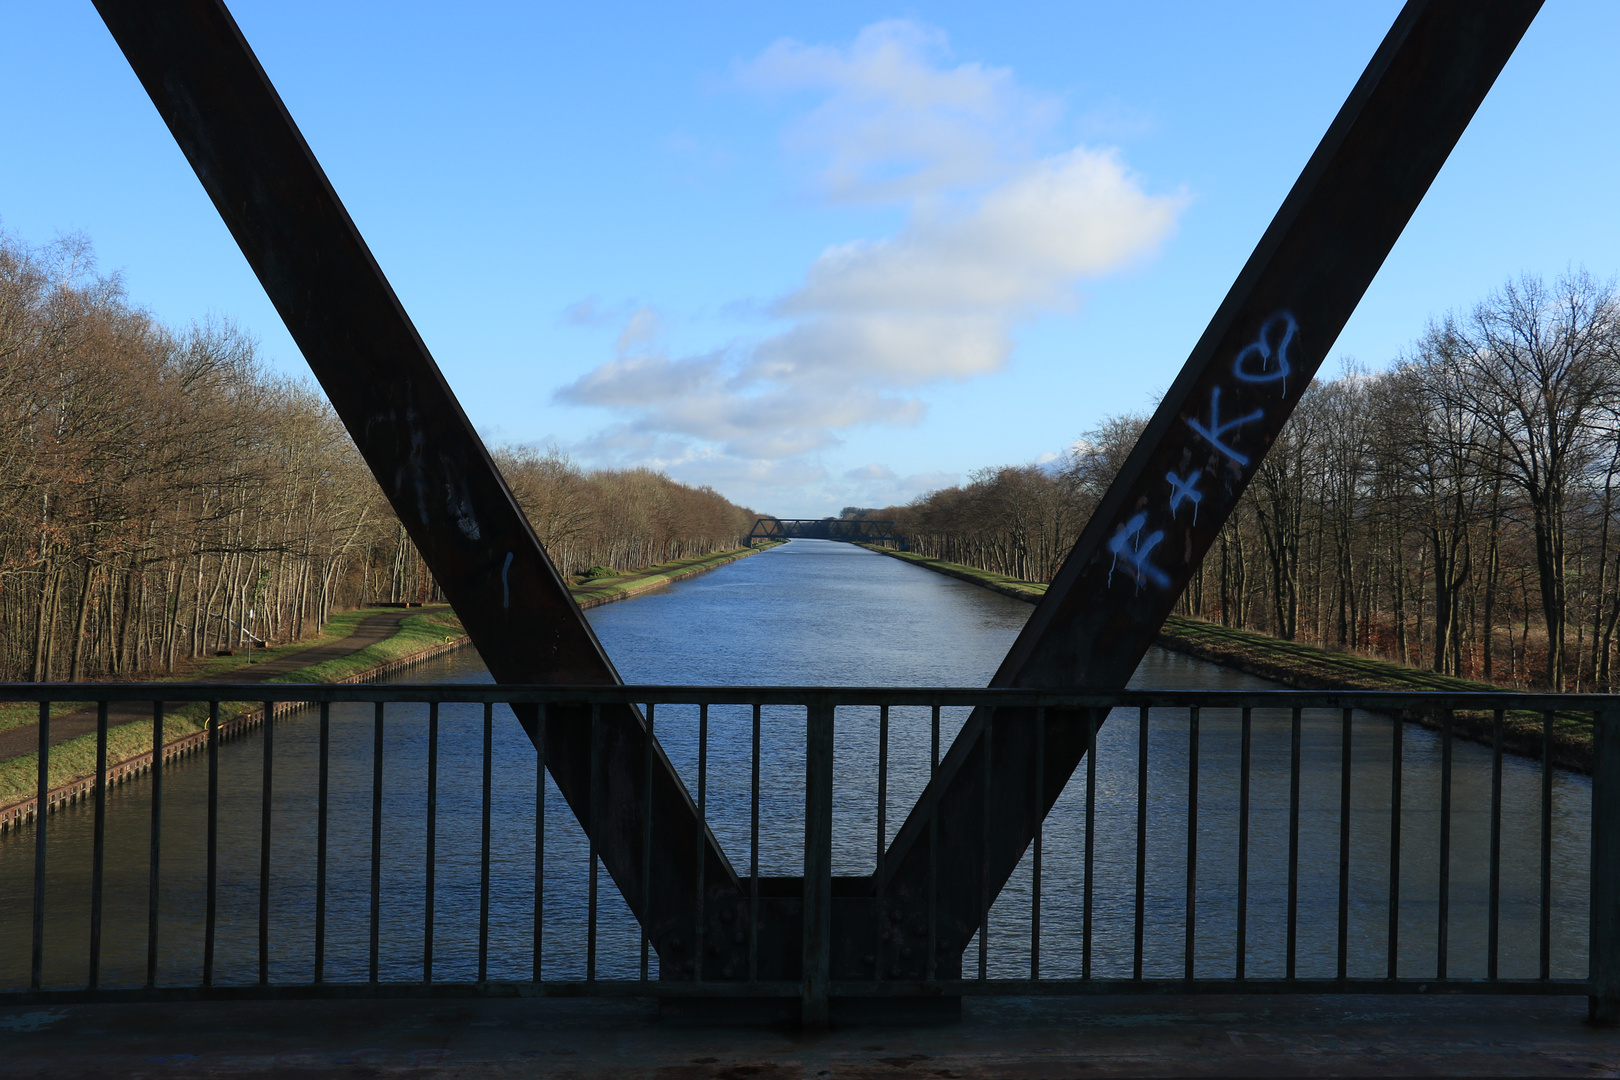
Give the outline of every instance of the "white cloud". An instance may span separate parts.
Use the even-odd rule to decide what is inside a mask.
[[[928,386],[990,375],[1008,363],[1015,327],[1032,319],[1077,309],[1082,284],[1149,258],[1173,230],[1187,198],[1149,193],[1114,148],[1077,146],[1040,156],[1033,147],[1059,114],[1054,99],[1023,89],[1007,69],[948,63],[944,34],[907,20],[867,26],[847,48],[778,42],[737,71],[740,85],[767,93],[811,91],[819,100],[788,132],[789,146],[818,155],[818,186],[832,200],[899,203],[907,211],[904,225],[891,236],[832,244],[810,264],[800,285],[764,307],[776,329],[696,355],[671,355],[662,321],[652,308],[641,307],[625,319],[612,359],[558,392],[559,401],[611,408],[623,417],[614,438],[670,439],[689,448],[694,463],[711,451],[722,458],[782,463],[838,444],[843,433],[866,425],[913,425],[924,419]],[[604,310],[591,301],[572,317],[587,322]]]
[[[840,478],[836,501],[843,505],[857,505],[878,508],[907,503],[922,493],[958,483],[962,480],[958,474],[943,472],[931,472],[898,476],[887,466],[877,462],[845,471]]]
[[[864,28],[848,48],[806,45],[789,40],[778,41],[737,71],[738,83],[763,94],[810,90],[824,98],[786,132],[789,148],[826,158],[817,175],[820,190],[835,200],[866,202],[926,197],[995,178],[1014,160],[1027,156],[1029,143],[1061,113],[1054,98],[1019,87],[1010,70],[968,63],[946,68],[949,46],[944,32],[907,20],[887,20]]]

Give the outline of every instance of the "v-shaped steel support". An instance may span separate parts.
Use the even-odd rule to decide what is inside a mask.
[[[1121,689],[1134,672],[1382,263],[1540,7],[1541,0],[1410,0],[1377,50],[995,676],[993,687]],[[944,758],[934,788],[907,818],[883,862],[887,872],[879,885],[894,917],[920,925],[927,909],[931,843],[939,858],[936,932],[956,977],[962,949],[982,925],[988,901],[999,893],[1086,751],[1089,726],[1081,716],[1047,715],[1039,755],[1033,715],[975,710]],[[924,961],[891,954],[887,970],[923,976]],[[845,953],[834,969],[850,970],[853,958]]]
[[[1540,0],[1411,0],[1401,13],[1265,234],[995,678],[993,686],[1113,689],[1127,681],[1370,282],[1540,6]],[[514,501],[433,360],[233,20],[219,0],[95,0],[99,11],[204,185],[498,682],[597,685],[618,683],[617,674]],[[1086,750],[1086,724],[1074,715],[1047,715],[1038,746],[1034,718],[1005,711],[970,717],[870,883],[849,883],[832,913],[832,976],[871,979],[877,957],[890,978],[960,977],[962,951]],[[543,741],[552,775],[659,954],[665,978],[742,979],[746,964],[736,927],[748,916],[745,892],[673,769],[635,711],[604,709],[598,716],[518,714],[532,736]],[[799,913],[792,903],[765,907],[759,977],[798,978]],[[934,961],[914,946],[927,917],[929,881],[938,882]],[[902,932],[875,937],[880,897],[885,918]],[[645,845],[643,807],[651,807],[652,844]]]

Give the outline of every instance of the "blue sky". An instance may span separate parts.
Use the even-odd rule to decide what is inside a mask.
[[[1279,4],[502,4],[235,2],[231,8],[473,420],[488,440],[555,444],[588,466],[648,464],[778,516],[807,516],[904,500],[983,466],[1048,459],[1108,413],[1146,409],[1169,383],[1398,10],[1389,0]],[[297,350],[88,1],[0,7],[0,228],[33,244],[82,231],[139,303],[173,324],[223,315],[255,334],[275,369],[306,373]],[[1620,269],[1613,106],[1620,98],[1620,3],[1550,0],[1511,61],[1332,352],[1378,369],[1399,355],[1431,316],[1473,303],[1514,275],[1584,266],[1604,278]]]

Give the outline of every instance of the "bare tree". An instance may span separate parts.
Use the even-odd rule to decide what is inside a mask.
[[[1566,275],[1550,286],[1530,276],[1511,283],[1476,307],[1468,318],[1448,318],[1436,332],[1458,368],[1452,406],[1473,416],[1481,432],[1480,449],[1493,455],[1493,467],[1522,494],[1532,525],[1543,613],[1548,637],[1545,681],[1560,690],[1565,681],[1566,583],[1566,543],[1571,485],[1598,456],[1604,420],[1613,416],[1620,396],[1620,304],[1612,282],[1602,284],[1583,271]]]

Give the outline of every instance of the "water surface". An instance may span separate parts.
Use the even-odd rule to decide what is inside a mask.
[[[795,541],[636,599],[594,609],[587,615],[626,683],[706,685],[986,685],[1032,609],[1029,605],[847,544]],[[432,957],[435,979],[468,981],[477,975],[483,717],[479,707],[444,706],[440,716]],[[383,979],[422,979],[424,970],[427,709],[390,705],[385,725],[380,972]],[[368,965],[373,710],[362,704],[331,709],[326,979],[363,981]],[[309,980],[312,968],[318,722],[313,711],[276,722],[269,908],[272,981]],[[1092,854],[1093,975],[1129,976],[1134,952],[1138,716],[1115,714],[1099,731]],[[490,977],[527,979],[534,969],[534,750],[507,709],[494,722]],[[1189,720],[1183,710],[1154,710],[1149,719],[1145,974],[1180,977],[1186,941]],[[1232,975],[1236,934],[1239,718],[1230,710],[1204,710],[1200,720],[1194,957],[1199,976]],[[1341,726],[1338,714],[1307,713],[1302,731],[1298,965],[1301,976],[1331,976],[1337,959]],[[1353,717],[1349,947],[1352,975],[1383,975],[1388,955],[1391,720],[1359,713]],[[263,744],[253,735],[221,747],[217,983],[256,980]],[[1290,722],[1287,711],[1254,712],[1247,973],[1282,975],[1287,915]],[[158,981],[195,984],[201,974],[207,767],[200,755],[165,772]],[[1438,940],[1439,737],[1411,725],[1405,729],[1398,950],[1401,975],[1433,978]],[[140,780],[110,793],[103,984],[140,984],[145,974],[151,784]],[[1489,821],[1489,750],[1455,745],[1450,971],[1482,976]],[[1504,766],[1502,974],[1534,976],[1539,946],[1539,766],[1510,757]],[[1081,974],[1086,792],[1082,766],[1045,824],[1040,954],[1043,976]],[[91,813],[86,805],[49,818],[46,984],[69,986],[85,982]],[[587,852],[579,828],[548,780],[541,924],[544,977],[583,976]],[[877,854],[876,710],[840,710],[836,738],[835,873],[870,874]],[[761,873],[794,876],[802,859],[802,710],[767,710],[761,753]],[[1558,772],[1554,792],[1553,974],[1584,975],[1589,781]],[[750,866],[750,720],[746,710],[711,709],[706,794],[712,828],[740,874]],[[0,838],[0,987],[27,984],[33,834],[28,827]],[[991,911],[989,975],[1026,977],[1030,964],[1031,860],[1028,854]],[[927,781],[927,711],[893,710],[886,831],[892,838]],[[1155,648],[1135,673],[1133,688],[1269,689],[1264,681]],[[598,975],[633,976],[639,968],[639,931],[604,874]],[[697,710],[659,709],[658,736],[691,789],[697,790]],[[491,679],[471,649],[411,670],[401,681],[487,683]],[[947,710],[943,734],[947,744],[963,717]]]

